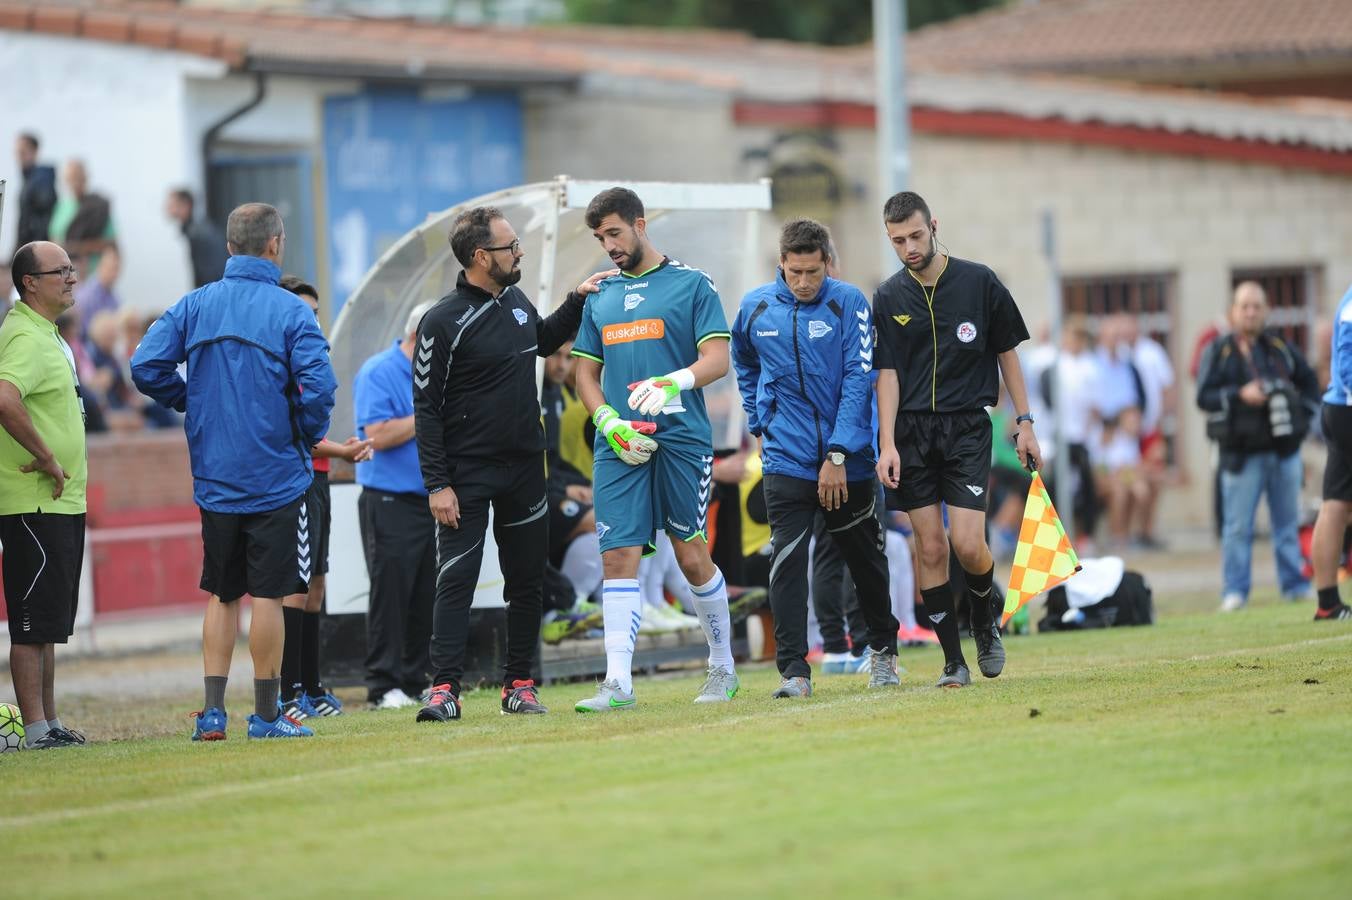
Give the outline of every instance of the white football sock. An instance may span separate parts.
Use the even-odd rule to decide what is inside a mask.
[[[599,538],[593,533],[587,533],[573,540],[566,548],[559,571],[569,579],[577,596],[590,597],[602,583],[603,574]]]
[[[902,628],[913,630],[917,625],[915,617],[915,594],[914,575],[908,543],[902,535],[892,531],[886,531],[886,552],[890,576],[889,583],[893,613]]]
[[[624,693],[632,693],[632,660],[638,628],[642,618],[639,588],[637,579],[604,579],[602,590],[602,604],[604,620],[604,640],[607,662],[606,680],[617,681]]]
[[[704,585],[691,585],[695,609],[710,649],[708,666],[722,666],[730,672],[735,670],[731,649],[731,627],[725,578],[716,567],[714,577]]]

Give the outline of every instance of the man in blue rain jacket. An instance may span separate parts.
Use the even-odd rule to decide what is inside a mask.
[[[787,222],[780,236],[780,268],[775,282],[754,289],[742,300],[732,335],[732,358],[751,433],[760,440],[766,502],[773,546],[769,587],[782,684],[772,695],[780,699],[811,695],[811,670],[807,663],[807,566],[809,542],[818,508],[855,581],[869,633],[871,688],[899,684],[896,663],[897,620],[891,615],[883,537],[875,511],[877,493],[871,420],[872,313],[860,290],[826,275],[831,237],[823,225],[807,218]]]
[[[281,597],[303,592],[311,565],[310,530],[304,497],[312,480],[311,449],[327,432],[337,384],[316,318],[299,298],[278,286],[285,241],[283,220],[273,207],[251,202],[232,211],[227,224],[228,260],[223,278],[187,294],[153,324],[132,358],[132,377],[138,389],[165,406],[184,412],[194,483],[194,498],[201,511],[204,557],[201,588],[213,595],[204,618],[203,645],[206,700],[193,734],[193,740],[221,740],[227,735],[224,696],[237,625],[234,604],[245,592],[254,597],[249,643],[255,672],[255,713],[248,718],[249,738],[298,737],[313,733],[279,712],[277,700],[284,634]],[[187,381],[177,372],[186,361]]]

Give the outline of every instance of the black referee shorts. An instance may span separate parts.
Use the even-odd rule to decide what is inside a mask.
[[[278,509],[258,513],[236,514],[201,510],[204,559],[200,588],[219,597],[222,602],[233,602],[246,593],[259,598],[282,598],[289,595],[306,593],[313,569],[312,532],[306,494]]]
[[[1352,502],[1352,407],[1323,403],[1321,410],[1322,431],[1327,445],[1326,467],[1323,480],[1322,499]]]
[[[85,514],[34,513],[0,516],[0,542],[3,546],[3,583],[11,644],[66,643],[73,632],[85,543]]]
[[[910,510],[935,505],[941,501],[952,507],[986,511],[992,452],[992,424],[988,414],[982,410],[950,413],[900,412],[897,417],[895,435],[901,466],[899,488],[889,492],[889,507]]]
[[[312,575],[326,575],[329,570],[329,548],[332,517],[332,510],[329,476],[328,472],[315,472],[312,484],[306,496],[312,554]]]

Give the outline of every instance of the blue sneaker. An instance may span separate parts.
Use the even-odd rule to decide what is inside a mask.
[[[280,715],[276,720],[269,722],[262,720],[257,714],[253,714],[248,717],[248,738],[253,739],[307,737],[315,735],[313,730],[284,715]]]
[[[343,705],[339,699],[330,692],[326,691],[315,696],[304,695],[311,708],[311,715],[324,716],[336,716],[342,714]]]
[[[210,708],[203,711],[191,714],[195,719],[194,731],[191,737],[192,741],[217,741],[226,739],[227,715],[224,710],[217,708]]]
[[[292,700],[284,702],[279,700],[279,706],[284,714],[299,722],[311,717],[318,717],[319,713],[310,698],[305,693],[299,693]]]
[[[869,654],[867,650],[863,654],[856,656],[849,652],[823,654],[821,668],[822,674],[859,674],[869,672],[870,668]]]

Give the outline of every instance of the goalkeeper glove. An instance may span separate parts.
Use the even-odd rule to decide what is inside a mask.
[[[631,393],[628,402],[629,408],[637,411],[644,415],[654,415],[661,413],[683,412],[684,408],[680,401],[680,391],[694,388],[695,377],[687,367],[662,377],[654,377],[630,385]]]
[[[613,407],[603,403],[593,414],[593,421],[597,428],[604,436],[611,448],[620,459],[628,465],[635,466],[648,462],[652,455],[658,448],[657,442],[648,436],[656,431],[656,424],[649,422],[632,422],[622,419]]]

